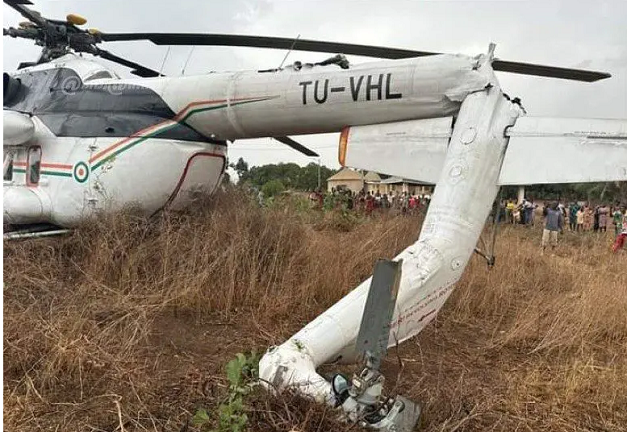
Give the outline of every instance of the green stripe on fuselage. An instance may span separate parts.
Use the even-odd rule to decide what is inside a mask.
[[[201,108],[193,109],[182,118],[178,122],[150,133],[126,145],[100,160],[100,161],[91,166],[91,171],[95,170],[102,166],[105,162],[109,160],[149,138],[153,138],[166,131],[178,126],[182,126],[185,121],[195,114],[201,112],[220,109],[229,106],[228,104],[222,104],[220,105],[212,106]],[[230,106],[237,106],[250,103],[264,101],[275,97],[265,97],[263,98],[232,103]]]
[[[64,177],[72,177],[72,173],[63,172],[53,171],[42,170],[41,173],[42,175],[46,175]]]
[[[53,176],[64,177],[72,177],[72,174],[67,172],[52,171],[46,170],[41,170],[40,174],[43,175]],[[25,169],[18,168],[14,168],[12,173],[18,173],[23,174],[27,173]]]
[[[102,159],[91,167],[92,172],[98,168],[106,162],[111,159],[123,152],[148,139],[156,136],[165,131],[173,128],[179,126],[178,122],[168,126],[157,130],[130,143],[117,150],[109,155]]]

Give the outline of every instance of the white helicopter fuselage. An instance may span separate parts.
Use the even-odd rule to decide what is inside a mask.
[[[95,212],[115,210],[133,203],[149,215],[168,205],[180,207],[188,204],[196,190],[212,192],[217,187],[226,166],[226,140],[318,133],[337,132],[348,126],[367,125],[455,115],[466,95],[484,89],[490,78],[477,69],[478,59],[462,56],[444,55],[404,60],[374,62],[341,69],[334,65],[263,71],[216,73],[194,76],[121,79],[100,64],[74,55],[68,55],[48,63],[23,69],[12,75],[27,90],[5,103],[5,117],[23,115],[19,122],[5,121],[4,224],[52,223],[69,228]],[[27,121],[32,122],[32,133],[18,143],[6,137],[18,136]],[[11,159],[11,176],[6,173],[7,157]]]

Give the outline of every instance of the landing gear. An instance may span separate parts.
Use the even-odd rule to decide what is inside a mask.
[[[414,429],[419,420],[421,412],[419,405],[404,397],[400,396],[386,398],[382,396],[384,377],[377,371],[366,367],[360,374],[356,374],[350,384],[346,377],[340,374],[336,375],[333,379],[333,392],[343,411],[348,420],[361,426],[383,431],[410,432]]]
[[[417,404],[402,396],[384,397],[384,377],[379,370],[381,362],[386,353],[390,334],[390,324],[396,301],[401,272],[402,261],[379,260],[376,264],[356,344],[357,354],[364,359],[365,366],[349,380],[346,376],[339,374],[332,379],[332,389],[336,402],[336,406],[341,407],[343,414],[350,422],[381,431],[408,432],[413,430],[420,418],[421,410]]]
[[[494,204],[491,227],[489,246],[481,234],[479,240],[482,247],[475,247],[474,252],[476,253],[485,259],[489,269],[494,267],[496,258],[495,255],[495,250],[496,238],[500,221],[501,211],[500,205],[502,201],[502,187]]]

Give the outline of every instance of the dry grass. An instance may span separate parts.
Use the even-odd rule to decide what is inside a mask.
[[[225,394],[224,364],[237,352],[281,342],[367,277],[377,257],[391,257],[417,238],[420,218],[385,217],[356,223],[341,217],[294,212],[292,207],[260,209],[237,192],[219,195],[190,214],[164,214],[149,222],[128,212],[80,229],[67,238],[4,244],[4,419],[6,431],[169,431],[194,430],[188,422],[198,406],[212,408]],[[401,371],[394,355],[384,364],[392,386],[399,371],[398,392],[424,403],[424,431],[516,430],[579,431],[627,431],[627,254],[612,255],[609,251],[610,236],[566,235],[556,256],[538,256],[538,231],[515,227],[505,230],[499,238],[497,267],[488,272],[483,261],[474,258],[458,288],[440,316],[420,337],[402,346],[397,354],[404,364]],[[270,400],[256,396],[249,406],[252,430],[329,430],[338,428],[330,411],[293,400]]]

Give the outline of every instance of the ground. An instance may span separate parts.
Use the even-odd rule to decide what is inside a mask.
[[[214,422],[217,408],[228,394],[225,364],[237,354],[281,343],[368,276],[377,257],[392,257],[417,238],[421,217],[385,215],[364,219],[348,214],[320,214],[298,203],[277,203],[271,208],[261,208],[236,191],[218,196],[185,214],[163,214],[150,221],[127,213],[86,225],[67,238],[5,243],[4,260],[4,427],[9,431],[194,431],[192,417],[203,407]],[[419,336],[391,351],[384,365],[388,389],[420,402],[424,410],[419,430],[430,431],[627,431],[627,253],[611,254],[612,234],[564,233],[554,254],[539,255],[540,228],[507,227],[498,235],[496,267],[489,271],[482,257],[474,256],[455,292],[436,319]],[[343,428],[331,410],[287,396],[274,399],[258,389],[244,399],[249,430],[313,431]],[[323,373],[354,368],[324,366]]]

